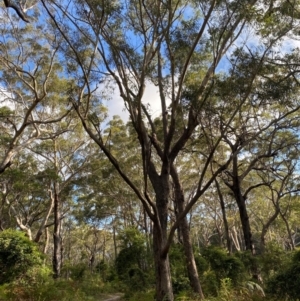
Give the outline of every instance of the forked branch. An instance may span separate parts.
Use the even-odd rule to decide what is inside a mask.
[[[23,21],[28,23],[30,22],[24,12],[23,9],[12,3],[11,2],[10,0],[4,0],[5,7],[14,9],[17,14]]]

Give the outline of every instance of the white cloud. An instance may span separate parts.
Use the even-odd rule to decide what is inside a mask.
[[[114,88],[109,96],[109,100],[104,100],[104,104],[108,109],[109,120],[115,115],[120,116],[123,121],[126,122],[129,120],[129,114],[124,105],[124,101],[120,95],[118,89]],[[158,89],[153,83],[147,82],[144,94],[142,100],[143,104],[147,107],[149,112],[152,117],[158,117],[161,113],[161,106],[159,94]]]

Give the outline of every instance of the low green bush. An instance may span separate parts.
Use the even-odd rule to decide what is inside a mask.
[[[203,257],[209,264],[209,269],[213,271],[218,279],[219,285],[221,284],[221,279],[227,278],[231,279],[233,285],[237,285],[238,283],[242,283],[246,278],[246,274],[245,267],[242,261],[237,257],[233,255],[228,254],[226,250],[222,248],[214,246],[209,246],[201,251]]]
[[[88,275],[77,281],[70,279],[53,279],[52,275],[45,276],[38,274],[36,278],[43,278],[43,280],[33,282],[17,281],[0,286],[0,300],[3,301],[58,301],[96,301],[100,300],[100,297],[118,290],[115,287],[114,289],[109,285],[105,285],[97,275]]]
[[[116,259],[115,266],[117,275],[119,280],[121,280],[129,292],[134,291],[145,291],[153,285],[154,281],[153,272],[154,268],[152,263],[153,261],[147,249],[146,244],[145,236],[138,231],[137,229],[133,228],[129,228],[124,230],[124,231],[120,236],[122,243],[121,249]]]
[[[259,265],[261,268],[262,276],[264,280],[264,281],[268,281],[269,278],[275,276],[273,275],[283,270],[289,262],[290,260],[290,252],[285,251],[281,246],[274,242],[271,242],[266,245],[264,252],[259,256]]]
[[[183,247],[181,244],[173,244],[170,250],[169,256],[171,269],[172,283],[173,287],[173,291],[175,295],[179,294],[182,291],[186,291],[190,290],[190,284],[187,272],[186,263]]]
[[[270,295],[275,296],[282,298],[286,298],[286,300],[293,301],[299,300],[300,296],[300,250],[295,251],[291,259],[290,263],[287,264],[286,267],[279,271],[268,281],[267,286],[267,291]]]
[[[39,251],[36,245],[26,237],[24,233],[19,231],[13,230],[7,230],[0,232],[0,284],[8,283],[23,277],[25,277],[27,272],[33,267],[42,265],[42,255]]]

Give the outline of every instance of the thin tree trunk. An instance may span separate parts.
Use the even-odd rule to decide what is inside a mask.
[[[289,239],[289,243],[291,250],[294,250],[295,248],[295,244],[293,239],[291,230],[288,222],[285,216],[285,214],[283,214],[280,210],[280,215],[284,222],[285,223],[288,234]]]
[[[262,230],[261,233],[260,242],[261,240],[261,249],[263,253],[265,250],[265,245],[266,245],[265,241],[265,237],[270,226],[275,220],[279,214],[280,212],[279,207],[277,207],[275,212],[274,213],[269,219],[267,222],[268,223],[263,224]]]
[[[47,228],[46,227],[44,231],[45,233],[45,241],[43,249],[43,254],[46,254],[48,252],[49,244],[49,229]]]
[[[105,262],[106,247],[106,235],[104,234],[103,244],[103,248],[102,253],[103,262]]]
[[[239,240],[235,226],[234,225],[231,229],[231,238],[235,247],[237,251],[240,251],[241,249],[240,245]]]
[[[225,236],[227,248],[229,253],[231,254],[232,252],[232,244],[229,233],[229,227],[226,212],[224,199],[221,191],[220,186],[217,180],[215,180],[215,182],[219,198],[222,214],[224,225]]]
[[[240,181],[240,177],[238,173],[238,160],[237,156],[234,156],[232,161],[233,165],[233,168],[231,176],[232,178],[232,184],[225,182],[225,183],[232,191],[239,209],[239,213],[240,219],[242,226],[244,241],[246,250],[249,250],[254,257],[255,253],[255,250],[252,238],[252,233],[250,225],[250,222],[247,210],[246,203],[246,196],[243,195]],[[251,268],[252,277],[258,281],[262,282],[261,274],[255,260],[253,260]],[[233,153],[235,150],[233,148]]]
[[[49,190],[50,196],[50,200],[51,202],[48,211],[41,224],[36,234],[34,241],[38,243],[39,242],[41,237],[43,233],[49,218],[52,212],[54,205],[54,197],[50,188]]]
[[[113,237],[114,251],[115,261],[117,257],[117,250],[116,235],[116,231],[114,223],[113,225]]]
[[[233,163],[232,184],[226,183],[227,185],[232,191],[239,209],[240,220],[242,225],[243,234],[244,238],[245,248],[250,251],[253,256],[255,252],[255,251],[252,239],[252,235],[249,218],[246,206],[246,200],[243,194],[242,195],[240,179],[238,172],[238,160],[237,156],[235,156],[232,161]]]
[[[250,250],[253,255],[255,254],[255,251],[252,239],[252,235],[249,218],[246,206],[246,203],[244,199],[239,190],[240,189],[236,189],[235,192],[236,200],[238,205],[240,218],[242,226],[243,233],[245,246],[246,250]]]
[[[62,259],[61,252],[62,248],[61,229],[61,206],[59,197],[57,191],[58,191],[57,187],[58,183],[54,183],[54,224],[53,241],[54,245],[53,254],[53,276],[55,279],[60,277],[61,275]]]

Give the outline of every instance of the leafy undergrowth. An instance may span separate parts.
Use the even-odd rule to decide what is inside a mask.
[[[18,281],[0,286],[0,300],[3,301],[58,301],[56,300],[65,301],[99,301],[107,299],[108,296],[113,294],[116,290],[112,284],[104,284],[102,280],[94,275],[92,277],[88,277],[82,280],[54,280],[49,277],[40,281],[39,283],[31,283],[20,281]]]
[[[286,299],[273,299],[270,297],[265,295],[262,288],[254,282],[245,282],[244,285],[238,288],[232,286],[230,279],[226,278],[221,280],[221,287],[218,293],[218,296],[210,296],[207,293],[205,300],[201,300],[199,296],[189,291],[183,291],[175,295],[175,301],[233,301],[231,300],[240,301],[286,301]],[[139,292],[133,293],[129,296],[125,295],[124,299],[127,301],[153,301],[155,294],[154,290],[150,290],[146,292]]]

